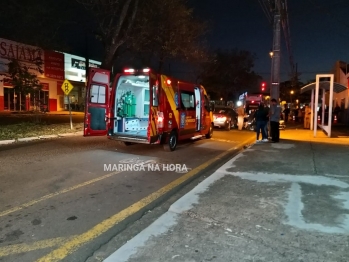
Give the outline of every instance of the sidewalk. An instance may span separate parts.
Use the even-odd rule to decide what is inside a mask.
[[[297,261],[310,262],[323,261],[342,262],[349,261],[349,138],[328,138],[319,130],[315,139],[311,130],[287,129],[281,132],[281,143],[259,143],[252,146],[226,163],[214,173],[172,205],[169,210],[152,224],[103,261],[105,262],[136,261],[150,262],[179,261],[213,261],[217,262],[244,261],[292,262]]]
[[[68,115],[70,114],[69,111],[52,111],[45,113],[38,112],[36,113],[29,111],[0,111],[0,115],[32,115],[36,114],[51,115]],[[84,115],[84,112],[76,111],[72,111],[71,114],[74,115]]]
[[[49,112],[46,114],[53,115],[68,115],[70,114],[69,111],[51,111],[53,112]],[[76,111],[72,111],[71,114],[74,115],[84,115],[84,112]]]

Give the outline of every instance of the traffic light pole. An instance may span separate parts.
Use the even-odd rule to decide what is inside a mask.
[[[271,78],[270,97],[271,99],[275,99],[279,102],[280,90],[280,43],[281,39],[280,26],[281,23],[280,18],[281,17],[280,12],[279,5],[276,4],[274,12],[273,38],[273,49],[271,73]]]

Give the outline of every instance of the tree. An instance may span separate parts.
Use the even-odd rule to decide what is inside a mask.
[[[239,94],[247,91],[252,92],[258,88],[258,81],[262,78],[252,70],[254,66],[254,62],[256,58],[254,54],[244,50],[233,49],[224,51],[218,50],[213,53],[209,61],[203,64],[202,69],[202,73],[200,74],[200,78],[203,84],[211,94],[211,99],[219,99],[221,96],[225,100],[237,99]]]
[[[111,69],[121,46],[129,39],[129,35],[135,20],[138,10],[139,0],[75,0],[84,6],[94,18],[97,26],[96,31],[96,35],[100,41],[102,41],[104,47],[104,51],[101,68]]]
[[[40,59],[35,61],[30,65],[26,63],[22,63],[16,59],[12,59],[8,65],[8,71],[11,81],[13,87],[16,93],[20,93],[26,95],[32,93],[37,90],[41,90],[42,86],[39,81],[35,72],[43,73],[41,68],[42,62]]]
[[[206,54],[202,39],[208,28],[206,23],[196,20],[193,16],[193,11],[187,7],[185,0],[153,0],[151,1],[142,1],[140,8],[132,34],[131,41],[127,44],[132,50],[140,52],[142,56],[144,63],[150,65],[152,58],[158,59],[158,64],[157,68],[160,73],[163,70],[164,62],[174,59],[194,63],[198,61],[202,61],[206,58]]]

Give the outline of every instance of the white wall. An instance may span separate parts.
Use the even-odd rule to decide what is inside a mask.
[[[64,53],[65,67],[65,79],[73,81],[81,82],[85,83],[86,81],[86,69],[85,62],[86,62],[84,57],[77,56],[70,54]],[[101,63],[101,62],[93,60],[89,60],[90,66],[91,67],[100,67]]]

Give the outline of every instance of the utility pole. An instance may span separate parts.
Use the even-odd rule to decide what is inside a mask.
[[[271,82],[270,95],[271,99],[276,99],[279,103],[280,89],[280,49],[281,35],[280,28],[281,20],[280,7],[281,5],[280,0],[276,0],[273,12],[273,18],[274,16],[273,25],[273,50],[271,73]]]

